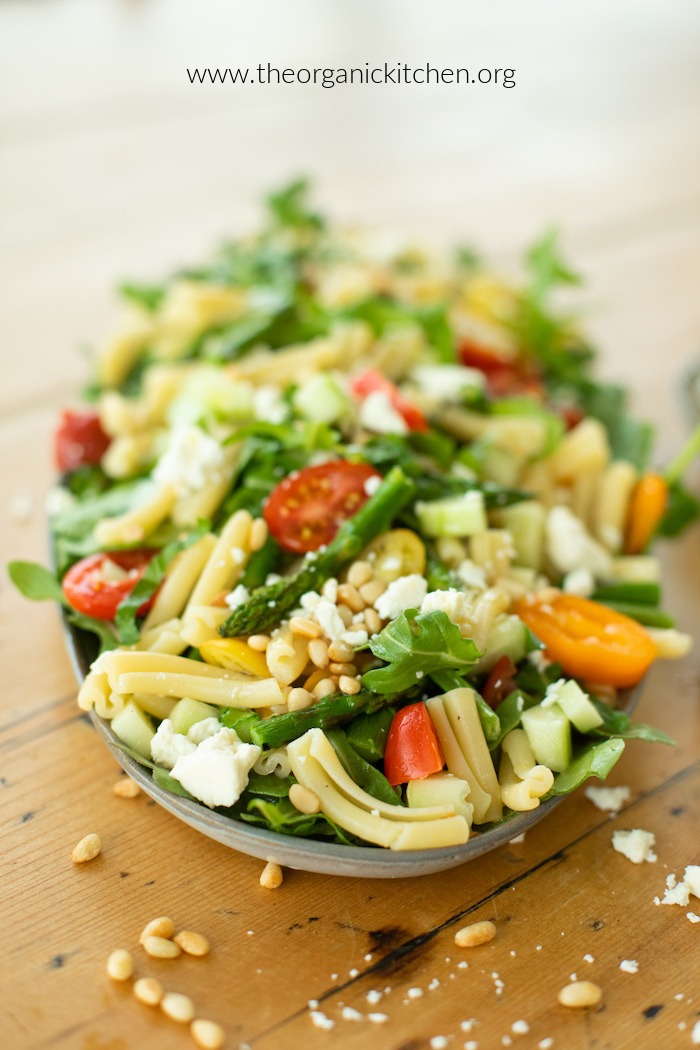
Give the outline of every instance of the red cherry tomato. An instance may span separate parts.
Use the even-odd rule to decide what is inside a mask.
[[[98,463],[110,444],[110,438],[103,430],[97,413],[93,411],[81,411],[65,410],[62,414],[54,439],[55,460],[59,470],[63,473],[74,470],[79,467]]]
[[[443,769],[445,762],[437,735],[431,719],[424,703],[418,702],[407,706],[399,710],[393,719],[388,734],[384,757],[384,774],[393,787],[411,780],[422,779]]]
[[[318,465],[307,467],[283,480],[271,493],[264,507],[263,514],[271,533],[283,549],[297,554],[315,550],[332,540],[343,521],[351,517],[369,499],[365,486],[369,478],[382,478],[375,469],[367,464],[349,462],[345,460],[335,460]]]
[[[350,387],[351,391],[358,399],[363,400],[371,393],[378,392],[386,394],[392,406],[404,420],[410,430],[424,432],[429,430],[429,426],[423,414],[419,408],[402,395],[396,386],[380,372],[374,369],[368,369],[356,376],[351,382]]]
[[[557,411],[564,423],[567,431],[574,429],[584,418],[584,412],[578,406],[572,405],[567,405],[558,408]]]
[[[514,678],[517,668],[509,656],[503,655],[494,665],[481,690],[481,694],[484,700],[494,709],[516,688]]]
[[[544,387],[538,374],[530,365],[516,359],[502,357],[495,351],[464,340],[460,347],[460,357],[463,364],[468,367],[476,368],[484,373],[489,394],[493,397],[507,397],[517,395],[527,395],[540,401],[544,399]]]
[[[114,619],[118,606],[132,591],[142,576],[155,551],[143,549],[93,554],[82,559],[69,569],[62,581],[63,592],[69,604],[78,611],[93,618],[110,621]],[[111,561],[129,574],[123,579],[115,581],[105,577],[103,570],[107,561]],[[145,615],[153,602],[155,595],[139,608],[138,615]]]

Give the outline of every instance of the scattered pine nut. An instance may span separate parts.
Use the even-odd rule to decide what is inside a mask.
[[[346,628],[352,628],[353,614],[349,607],[345,605],[336,606],[338,614],[343,622]]]
[[[270,636],[263,634],[256,634],[250,636],[248,639],[248,644],[252,650],[263,652],[267,649],[271,641]]]
[[[454,939],[455,943],[458,947],[471,947],[480,945],[486,943],[494,938],[497,932],[495,924],[488,920],[472,924],[463,928],[456,932]]]
[[[320,801],[318,797],[314,792],[298,783],[292,785],[289,791],[289,799],[294,807],[300,812],[311,815],[320,812]]]
[[[301,710],[306,708],[311,705],[313,698],[312,693],[308,690],[304,688],[295,688],[290,691],[288,698],[288,709],[291,711]]]
[[[87,835],[77,843],[72,852],[72,860],[76,863],[85,863],[97,857],[102,852],[102,841],[99,835],[95,833],[92,833]]]
[[[110,978],[117,981],[126,981],[130,979],[133,974],[133,959],[131,953],[124,949],[117,949],[109,955],[106,966],[107,972]]]
[[[283,871],[280,865],[274,862],[268,862],[260,875],[260,885],[265,888],[270,889],[274,889],[279,888],[283,881]]]
[[[321,699],[326,696],[330,695],[336,691],[336,685],[331,678],[326,677],[320,680],[315,686],[313,690],[313,694],[317,699]]]
[[[379,580],[374,579],[359,588],[359,593],[368,605],[374,605],[375,601],[383,594],[386,589],[386,584]]]
[[[178,945],[188,955],[200,957],[208,954],[210,947],[209,940],[203,935],[189,930],[185,930],[178,933],[173,939],[174,943]]]
[[[201,1050],[219,1050],[223,1045],[225,1038],[225,1033],[223,1028],[215,1022],[203,1019],[197,1019],[192,1022],[190,1029],[191,1034],[194,1041]]]
[[[289,630],[294,634],[311,639],[320,638],[323,634],[321,627],[316,623],[308,618],[295,616],[290,618],[289,623]]]
[[[167,992],[163,997],[160,1003],[161,1008],[167,1017],[174,1021],[184,1024],[188,1024],[194,1019],[195,1013],[195,1009],[193,1001],[187,996],[181,993]]]
[[[355,654],[353,649],[345,643],[338,641],[332,641],[328,647],[328,653],[331,660],[335,662],[349,662],[354,658]]]
[[[177,958],[181,953],[181,947],[173,941],[163,937],[153,936],[148,936],[142,942],[145,950],[149,955],[155,958],[168,959]]]
[[[268,534],[268,527],[266,522],[263,518],[258,518],[253,521],[249,534],[248,545],[251,551],[255,552],[261,549],[267,540]]]
[[[364,617],[368,632],[370,635],[378,633],[381,631],[382,627],[381,619],[375,609],[368,607],[364,613]]]
[[[127,776],[121,778],[115,782],[112,789],[114,795],[123,798],[134,798],[141,794],[141,789],[136,782]]]
[[[163,996],[164,992],[162,985],[157,979],[150,977],[144,977],[137,980],[133,986],[133,992],[137,1000],[145,1004],[154,1006],[159,1004]]]
[[[583,1008],[597,1005],[602,1000],[602,989],[593,982],[583,981],[576,981],[562,988],[558,995],[558,1001],[561,1005],[572,1008]]]
[[[321,668],[327,667],[329,662],[329,653],[325,642],[319,638],[315,638],[309,642],[308,651],[309,657],[316,667]]]
[[[354,676],[357,672],[357,670],[354,663],[348,662],[334,662],[329,665],[329,671],[334,675],[349,675]]]
[[[369,563],[365,561],[356,561],[350,567],[347,572],[347,580],[350,585],[356,589],[361,587],[372,579],[373,575],[373,570]]]
[[[142,932],[139,939],[143,945],[147,937],[152,937],[171,939],[175,933],[176,929],[175,923],[168,917],[162,916],[148,922]]]
[[[341,584],[338,588],[338,602],[348,606],[354,613],[361,612],[365,607],[366,603],[356,588],[349,584]]]
[[[357,678],[346,675],[342,675],[339,679],[339,690],[346,695],[354,695],[360,692],[361,685]]]

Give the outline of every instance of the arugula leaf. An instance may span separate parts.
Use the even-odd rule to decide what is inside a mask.
[[[266,199],[266,206],[276,224],[281,226],[300,227],[308,227],[322,230],[325,224],[321,216],[310,210],[307,201],[309,186],[309,180],[305,178],[298,178],[280,189],[269,194]]]
[[[384,296],[374,296],[338,311],[337,316],[344,319],[361,320],[368,324],[378,336],[394,328],[410,325],[414,325],[421,328],[427,342],[434,351],[438,360],[442,363],[454,363],[456,347],[454,334],[443,305],[417,306],[408,305]]]
[[[567,769],[555,776],[553,785],[549,792],[543,797],[543,801],[555,795],[567,794],[579,787],[585,780],[594,775],[604,781],[624,750],[625,745],[624,741],[618,737],[612,737],[600,743],[591,743],[580,749]]]
[[[655,743],[661,743],[673,746],[676,742],[668,734],[647,724],[633,722],[626,712],[613,708],[591,694],[590,699],[603,719],[603,725],[591,731],[590,735],[610,737],[614,736],[626,739],[637,739]]]
[[[501,737],[501,723],[497,713],[486,702],[475,690],[476,706],[484,736],[489,750],[493,750]]]
[[[407,610],[384,628],[381,632],[370,639],[369,647],[374,655],[385,661],[389,665],[364,673],[362,681],[364,687],[381,694],[402,692],[411,688],[433,672],[450,669],[467,671],[481,655],[472,639],[463,639],[457,627],[441,609],[420,615],[416,610]]]
[[[397,709],[393,707],[386,707],[378,711],[368,714],[360,714],[347,724],[345,731],[349,742],[358,754],[368,762],[377,762],[383,758],[390,726]]]
[[[250,771],[246,789],[247,794],[269,798],[284,798],[288,797],[290,787],[297,782],[293,776],[285,777],[279,777],[274,774],[265,775]]]
[[[641,472],[645,469],[649,458],[653,437],[653,428],[650,424],[638,421],[629,415],[627,405],[628,395],[624,388],[616,384],[602,384],[587,380],[579,389],[579,399],[582,407],[587,414],[599,420],[606,428],[613,458],[628,460]]]
[[[65,600],[61,586],[55,575],[39,564],[27,561],[16,560],[8,563],[8,574],[12,582],[24,597],[34,601],[52,600],[65,605]]]
[[[158,309],[166,295],[166,286],[129,282],[123,282],[118,289],[119,294],[126,300],[133,302],[151,312]]]
[[[96,619],[85,615],[75,610],[71,609],[66,612],[66,618],[69,623],[80,630],[88,632],[96,635],[100,643],[100,652],[115,649],[119,644],[109,623],[105,621]]]
[[[700,501],[686,489],[681,481],[674,481],[669,484],[669,490],[667,506],[663,517],[656,531],[656,535],[668,538],[673,538],[679,535],[688,527],[700,518]]]
[[[127,645],[135,644],[141,635],[136,623],[138,609],[153,596],[162,582],[169,567],[175,556],[195,543],[207,532],[207,526],[203,524],[184,538],[175,540],[164,547],[153,557],[133,589],[118,606],[115,617],[115,622],[122,644]]]
[[[287,798],[274,801],[258,797],[248,799],[244,792],[242,799],[245,803],[245,808],[236,810],[235,815],[242,821],[263,827],[275,832],[303,838],[317,837],[328,838],[345,845],[369,845],[350,835],[328,818],[320,813],[311,815],[300,813]]]

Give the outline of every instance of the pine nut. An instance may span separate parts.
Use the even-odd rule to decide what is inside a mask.
[[[117,949],[109,955],[106,966],[107,972],[110,978],[117,981],[126,981],[130,979],[133,974],[133,959],[131,953],[124,949]]]
[[[249,636],[248,640],[248,644],[250,648],[256,651],[263,652],[268,648],[271,639],[268,635],[262,634],[257,634]]]
[[[137,783],[127,776],[122,778],[115,782],[112,788],[114,795],[123,798],[134,798],[141,794],[141,789]]]
[[[329,666],[329,671],[334,675],[349,675],[354,676],[357,672],[355,665],[351,662],[346,662],[340,663],[332,662]]]
[[[253,520],[249,534],[248,545],[251,552],[255,552],[261,549],[264,545],[268,536],[268,527],[266,521],[261,518]]]
[[[457,931],[454,938],[455,944],[459,947],[471,947],[480,945],[486,943],[494,938],[497,932],[495,924],[487,920],[472,924]]]
[[[154,1006],[159,1004],[163,996],[164,991],[162,985],[157,979],[150,977],[137,979],[133,986],[133,992],[137,1000],[145,1004]]]
[[[576,981],[562,988],[558,995],[558,1001],[561,1005],[572,1008],[583,1008],[597,1005],[602,1000],[602,989],[593,982],[583,981]]]
[[[343,623],[346,628],[350,628],[352,625],[353,613],[347,605],[338,605],[336,607],[338,614],[343,622]]]
[[[148,936],[142,942],[145,950],[149,955],[155,958],[166,959],[171,959],[180,956],[181,952],[180,946],[173,941],[162,937],[154,936]]]
[[[309,657],[314,664],[320,668],[324,668],[328,666],[329,660],[328,650],[325,642],[318,638],[310,641],[308,648]]]
[[[382,628],[382,623],[380,618],[375,609],[368,607],[364,613],[364,617],[368,632],[370,635],[379,633]]]
[[[179,1023],[188,1024],[194,1019],[195,1009],[193,1001],[187,996],[180,993],[170,992],[164,995],[160,1004],[163,1011],[170,1019]]]
[[[359,593],[368,605],[373,606],[377,599],[384,593],[387,585],[379,580],[375,579],[359,587]]]
[[[300,812],[311,815],[320,812],[320,801],[318,797],[314,792],[298,783],[292,785],[289,791],[289,799],[293,806]]]
[[[283,871],[280,865],[274,862],[268,862],[260,875],[260,885],[265,888],[270,889],[276,889],[282,884],[283,878]]]
[[[303,710],[311,705],[313,701],[312,693],[308,689],[298,687],[291,690],[288,697],[288,711],[294,711]]]
[[[99,855],[102,849],[102,841],[99,835],[95,833],[92,833],[87,835],[77,843],[72,852],[72,860],[76,863],[84,863],[93,859]]]
[[[322,637],[323,631],[318,624],[306,617],[290,617],[289,624],[290,631],[294,634],[313,639]]]
[[[153,937],[169,939],[173,937],[176,929],[175,923],[168,917],[162,916],[150,921],[144,928],[139,939],[142,945],[148,937]]]
[[[371,565],[366,561],[356,561],[350,567],[347,572],[347,582],[355,588],[359,588],[370,581],[373,575],[373,571]]]
[[[197,1019],[192,1022],[190,1032],[195,1043],[202,1050],[219,1050],[223,1045],[225,1038],[225,1033],[223,1028],[215,1022],[203,1019]]]
[[[341,584],[338,588],[338,602],[347,606],[355,613],[362,611],[365,607],[366,603],[355,587],[349,584]]]
[[[188,930],[184,930],[179,932],[173,939],[174,943],[178,945],[188,955],[199,957],[207,955],[210,949],[210,944],[208,940],[204,935]]]
[[[347,662],[352,660],[354,655],[354,650],[344,642],[334,641],[328,645],[328,653],[332,661],[343,662]]]
[[[339,690],[346,695],[354,695],[360,692],[361,685],[357,678],[346,675],[342,675],[339,679]]]
[[[322,678],[316,685],[313,691],[314,695],[317,699],[321,699],[326,696],[330,695],[336,691],[336,683],[330,678]]]

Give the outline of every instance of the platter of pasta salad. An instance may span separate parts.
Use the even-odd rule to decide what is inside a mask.
[[[568,305],[578,278],[561,259],[555,234],[547,234],[527,251],[519,277],[501,280],[471,248],[440,255],[367,231],[338,228],[313,210],[303,180],[268,196],[260,232],[224,245],[208,264],[179,270],[160,285],[125,284],[123,323],[97,354],[83,405],[63,411],[54,438],[60,480],[49,506],[53,572],[29,562],[12,562],[9,575],[27,597],[60,602],[81,683],[78,700],[125,769],[158,801],[184,821],[237,850],[298,868],[351,875],[390,877],[422,874],[460,864],[520,835],[590,776],[605,779],[627,744],[674,743],[664,733],[629,717],[638,685],[654,660],[684,655],[691,642],[664,607],[654,540],[677,535],[700,511],[682,478],[700,443],[698,431],[665,468],[653,463],[652,429],[629,413],[625,388],[596,378],[593,352]]]

